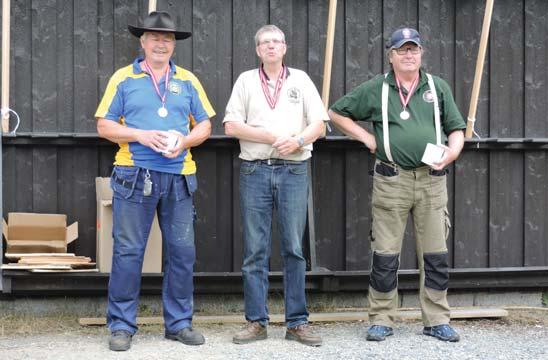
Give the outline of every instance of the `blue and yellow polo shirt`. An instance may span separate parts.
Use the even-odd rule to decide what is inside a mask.
[[[170,73],[165,105],[169,114],[163,118],[158,115],[157,111],[162,105],[161,100],[155,90],[149,75],[141,69],[140,64],[142,57],[136,59],[134,63],[118,70],[110,79],[103,97],[96,112],[95,117],[116,121],[127,127],[148,130],[176,130],[185,135],[189,134],[190,130],[195,124],[213,117],[215,113],[198,79],[190,72],[169,62]],[[120,148],[116,155],[114,165],[125,166],[136,166],[156,171],[187,175],[196,173],[196,166],[189,149],[185,150],[177,158],[170,159],[137,142],[120,143]],[[165,77],[160,80],[159,87],[162,94],[165,88]]]

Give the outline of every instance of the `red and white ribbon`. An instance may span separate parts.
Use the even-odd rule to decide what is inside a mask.
[[[272,110],[274,109],[279,99],[282,86],[286,76],[286,67],[282,64],[282,69],[276,81],[275,89],[273,95],[271,95],[268,85],[268,81],[267,76],[262,66],[259,69],[259,71],[263,92],[268,103]]]
[[[150,74],[151,78],[155,91],[158,95],[160,98],[162,103],[162,107],[165,107],[165,101],[167,93],[169,79],[169,75],[170,69],[169,65],[166,66],[165,77],[165,84],[163,96],[160,92],[159,86],[159,82],[156,78],[152,69],[149,65],[146,60],[145,61],[144,59],[143,64],[148,73]]]

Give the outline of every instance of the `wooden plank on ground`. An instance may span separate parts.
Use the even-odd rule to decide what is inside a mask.
[[[41,269],[45,269],[66,270],[71,270],[71,269],[70,265],[59,264],[51,265],[53,264],[43,265],[36,265],[20,264],[15,263],[11,264],[5,264],[1,266],[1,269],[6,270],[20,270]]]
[[[65,257],[67,258],[61,257],[22,257],[17,263],[34,264],[70,264],[68,265],[75,264],[86,264],[91,262],[91,258],[87,257],[81,257],[78,256],[74,257]]]
[[[7,253],[6,252],[5,257],[9,259],[18,259],[22,257],[75,257],[75,253]]]
[[[91,269],[74,269],[66,270],[46,269],[31,269],[28,271],[35,273],[71,273],[90,272],[98,272],[98,268],[93,268]]]
[[[508,311],[500,308],[456,308],[451,310],[451,319],[491,318],[508,317]],[[335,322],[358,321],[364,321],[368,320],[368,315],[367,311],[351,311],[347,312],[323,313],[316,313],[310,314],[309,319],[312,322]],[[213,324],[217,323],[228,324],[234,324],[245,323],[245,317],[241,314],[236,315],[229,315],[193,316],[193,323],[198,324]],[[421,312],[417,309],[404,310],[399,311],[397,317],[402,320],[421,320]],[[106,325],[106,318],[79,318],[78,323],[83,326],[99,326]],[[163,324],[163,317],[137,317],[137,324],[142,325],[148,325]],[[284,323],[284,314],[274,314],[270,316],[270,323]]]

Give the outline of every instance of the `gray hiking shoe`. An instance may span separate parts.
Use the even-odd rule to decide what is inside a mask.
[[[181,330],[175,334],[165,333],[165,338],[173,340],[178,341],[186,345],[201,345],[205,343],[205,339],[203,335],[196,330],[195,330],[190,327]]]
[[[263,326],[258,322],[254,321],[248,321],[248,322],[244,329],[236,333],[233,337],[233,343],[238,344],[245,344],[253,342],[259,340],[263,340],[267,338],[267,327]]]
[[[132,335],[128,331],[124,330],[114,330],[111,334],[109,341],[109,349],[113,351],[125,351],[129,349],[131,345]]]
[[[390,327],[385,326],[381,325],[372,325],[368,330],[366,339],[369,341],[383,341],[385,340],[387,336],[389,336],[393,335],[393,329]]]
[[[441,324],[443,325],[439,325],[431,327],[424,327],[423,332],[424,336],[425,335],[431,336],[443,341],[456,342],[460,341],[460,336],[450,325],[446,324]]]

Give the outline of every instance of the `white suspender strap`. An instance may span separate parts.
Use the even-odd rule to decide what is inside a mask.
[[[383,144],[385,153],[387,158],[390,163],[393,163],[393,159],[391,154],[389,140],[389,133],[388,110],[388,99],[389,87],[386,81],[387,73],[385,75],[385,80],[383,81],[382,90],[381,104],[382,110],[382,118],[383,140]]]
[[[429,87],[433,96],[434,104],[434,119],[435,123],[436,139],[436,145],[441,145],[441,135],[440,114],[437,93],[434,84],[433,79],[431,75],[427,73],[426,75],[428,79],[428,81]]]

